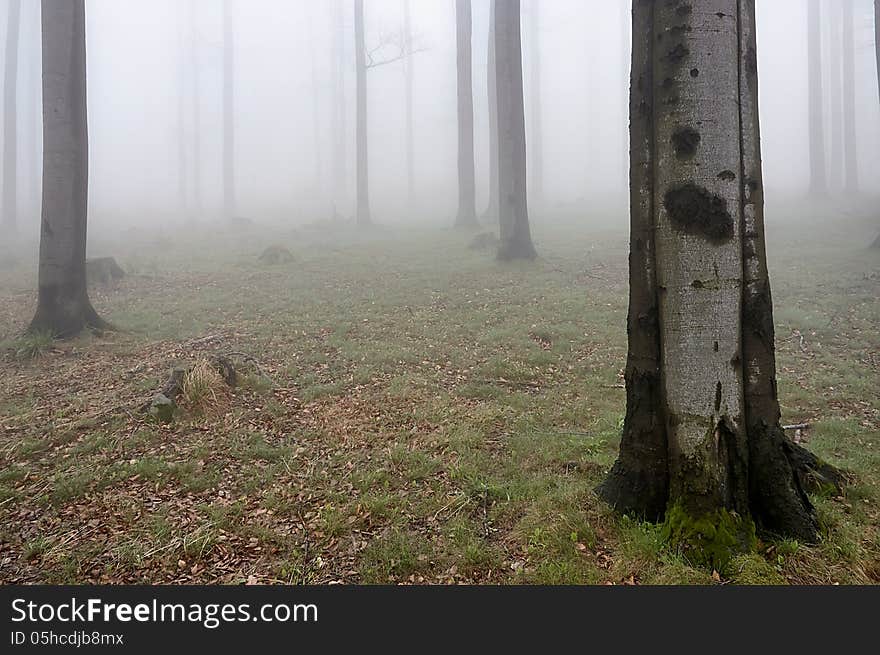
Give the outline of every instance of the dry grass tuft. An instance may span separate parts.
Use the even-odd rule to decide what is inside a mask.
[[[228,387],[214,364],[206,359],[201,359],[193,365],[184,377],[182,388],[182,404],[190,411],[205,412],[220,405],[228,396]]]

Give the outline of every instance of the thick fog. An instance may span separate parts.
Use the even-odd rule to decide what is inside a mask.
[[[209,222],[221,215],[223,4],[219,0],[87,0],[91,227],[174,223],[183,216]],[[344,218],[353,215],[354,161],[354,71],[353,2],[341,2],[342,21],[333,0],[238,0],[234,2],[236,214],[259,221],[293,223],[331,218],[335,207]],[[534,81],[529,64],[539,48],[545,182],[543,195],[532,194],[532,203],[549,216],[555,210],[572,209],[589,222],[591,207],[600,203],[625,208],[629,36],[628,3],[593,0],[524,0],[523,5],[523,46],[529,149],[533,149]],[[370,172],[373,213],[378,221],[447,221],[456,211],[456,77],[454,0],[413,0],[411,42],[401,37],[404,0],[366,0],[366,48],[388,42],[376,52],[377,59],[397,57],[401,45],[412,54],[368,72]],[[793,196],[806,192],[808,177],[806,0],[758,1],[762,136],[767,186],[771,193]],[[20,228],[35,231],[38,223],[39,129],[39,2],[23,0],[18,111]],[[871,0],[857,0],[855,18],[858,155],[864,192],[876,191],[874,171],[880,166],[880,107],[877,96]],[[488,169],[487,64],[488,0],[474,0],[474,96],[479,208],[486,202]],[[333,173],[334,109],[338,104],[333,55],[341,42],[345,67],[345,183],[341,188]],[[414,67],[415,203],[407,207],[404,87],[406,66]],[[6,34],[7,1],[0,2],[0,34]],[[200,162],[201,192],[195,194],[195,157]],[[537,44],[530,25],[540,13]],[[839,184],[839,176],[831,172],[831,185]],[[827,107],[834,93],[826,91]]]

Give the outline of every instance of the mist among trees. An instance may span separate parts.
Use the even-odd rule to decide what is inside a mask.
[[[616,2],[561,0],[155,0],[0,0],[3,86],[0,206],[0,360],[8,370],[0,389],[0,507],[4,582],[537,583],[874,583],[880,570],[876,477],[880,474],[880,186],[880,3],[869,0],[695,0]],[[69,533],[71,516],[94,529]]]

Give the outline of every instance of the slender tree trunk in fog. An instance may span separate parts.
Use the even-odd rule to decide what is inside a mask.
[[[356,70],[356,168],[357,200],[356,221],[359,226],[368,226],[372,224],[369,194],[368,123],[367,86],[367,71],[364,26],[364,0],[354,0],[354,19]]]
[[[199,36],[198,38],[196,0],[190,0],[189,9],[190,42],[189,46],[190,66],[192,73],[193,146],[193,189],[194,215],[197,220],[202,216],[201,179],[201,81],[198,52]]]
[[[458,177],[459,197],[458,212],[455,224],[458,227],[468,227],[477,225],[475,197],[476,193],[474,151],[474,119],[472,65],[472,13],[470,0],[456,0],[457,68],[458,162]]]
[[[334,190],[334,208],[339,200],[345,199],[347,187],[347,131],[346,74],[346,59],[345,55],[346,31],[344,8],[344,0],[334,0],[333,8],[334,14],[334,32],[332,57],[333,65],[334,98],[333,107],[333,168]]]
[[[843,34],[843,88],[845,163],[845,179],[844,188],[847,193],[857,193],[859,189],[859,182],[856,123],[855,74],[855,42],[853,0],[843,0],[842,8]]]
[[[495,4],[495,23],[496,85],[498,112],[498,145],[500,237],[498,259],[531,259],[537,256],[531,238],[528,213],[527,190],[527,161],[524,108],[520,0],[504,0]]]
[[[825,194],[827,190],[824,131],[821,41],[821,20],[819,0],[808,0],[808,64],[809,86],[809,140],[810,162],[810,194]]]
[[[3,177],[0,189],[2,222],[2,229],[5,234],[15,233],[17,229],[17,166],[17,140],[18,135],[17,120],[18,55],[21,18],[21,0],[9,0],[8,7],[7,34],[5,52],[3,103]]]
[[[829,157],[829,174],[828,183],[830,188],[836,189],[844,169],[843,93],[842,66],[842,52],[843,54],[841,9],[838,1],[826,6],[828,10],[825,22],[829,36],[829,54],[828,61],[829,75],[827,83],[828,91],[826,95],[830,102],[830,127],[829,140],[830,144]]]
[[[413,113],[414,61],[414,57],[407,57],[405,61],[405,130],[406,152],[407,182],[407,207],[412,210],[415,199],[415,167]],[[404,20],[404,41],[407,50],[411,50],[413,39],[411,16],[411,0],[404,0],[403,12]]]
[[[177,138],[178,152],[178,193],[179,197],[178,204],[181,212],[187,216],[190,221],[192,216],[188,214],[188,180],[189,168],[187,159],[186,118],[186,105],[187,85],[186,64],[191,47],[186,45],[186,33],[181,16],[178,32],[178,88],[177,92],[178,134]]]
[[[232,218],[236,212],[235,163],[235,82],[234,74],[235,56],[233,13],[232,0],[223,0],[223,11],[224,48],[223,61],[223,182],[224,214],[227,219]]]
[[[763,197],[758,110],[758,90],[754,0],[715,0],[692,4],[692,12],[679,12],[679,2],[638,2],[634,4],[631,97],[631,226],[629,344],[626,372],[627,407],[619,458],[598,493],[618,510],[656,520],[666,517],[666,536],[718,567],[734,552],[754,546],[754,520],[767,529],[810,542],[818,535],[814,513],[801,484],[800,465],[810,454],[787,440],[781,428],[775,376],[774,328],[764,240]]]
[[[40,2],[34,2],[22,5],[25,12],[31,10],[22,17],[23,25],[28,25],[26,59],[28,66],[26,102],[27,108],[25,115],[28,122],[26,130],[30,182],[27,205],[29,209],[27,216],[37,215],[40,207],[42,160],[42,150],[41,145],[42,129],[41,90],[42,83],[41,66],[41,49]]]
[[[530,23],[531,58],[530,65],[530,102],[532,115],[531,142],[529,149],[531,156],[530,160],[532,189],[532,199],[534,203],[539,204],[543,202],[544,190],[543,131],[543,108],[542,77],[541,70],[542,66],[540,36],[540,8],[541,0],[531,0]]]
[[[317,68],[317,60],[318,56],[316,52],[314,34],[315,30],[313,10],[310,9],[309,17],[310,21],[309,35],[311,62],[311,85],[313,146],[315,161],[315,187],[318,194],[323,197],[323,164],[321,146],[320,86],[320,81]]]
[[[86,87],[86,41],[84,0],[42,0],[43,119],[44,127],[43,189],[37,310],[29,328],[29,332],[48,331],[57,337],[73,336],[86,327],[106,327],[93,308],[87,294],[85,261],[87,237],[88,174],[88,141]]]
[[[496,0],[491,0],[488,41],[488,69],[487,74],[488,102],[489,144],[489,195],[488,206],[483,215],[484,220],[493,223],[499,221],[498,160],[498,107],[497,98],[495,29]]]

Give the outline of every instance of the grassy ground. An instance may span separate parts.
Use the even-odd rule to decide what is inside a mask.
[[[622,230],[585,232],[537,225],[535,231],[541,259],[532,265],[498,265],[488,253],[466,249],[471,236],[447,230],[378,230],[367,236],[330,229],[190,233],[136,247],[104,246],[131,273],[119,286],[93,290],[96,308],[124,331],[55,344],[13,339],[33,313],[35,281],[28,265],[0,272],[0,335],[7,334],[0,379],[0,576],[2,582],[297,583],[870,583],[880,580],[880,299],[880,256],[841,231],[774,233],[770,242],[788,246],[771,254],[784,421],[812,423],[808,447],[857,476],[846,498],[814,498],[824,535],[817,546],[764,539],[757,554],[741,557],[720,574],[691,566],[659,541],[657,528],[614,516],[591,492],[615,458],[625,404],[621,373],[625,361],[626,235]],[[185,412],[170,427],[151,423],[138,409],[163,383],[172,367],[232,351],[246,352],[260,362],[233,393],[210,385],[194,391]],[[256,261],[261,249],[277,242],[297,256],[294,264],[269,267]]]

